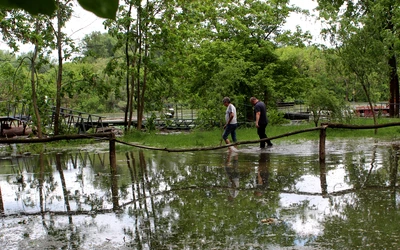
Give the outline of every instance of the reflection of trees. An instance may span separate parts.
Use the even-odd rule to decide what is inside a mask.
[[[113,215],[113,208],[118,208],[132,218],[132,223],[123,229],[126,245],[136,249],[153,249],[173,243],[175,248],[197,248],[201,249],[218,248],[252,242],[256,249],[258,244],[264,246],[276,245],[289,247],[299,242],[313,242],[315,235],[300,236],[285,222],[265,226],[260,221],[266,218],[292,218],[296,216],[305,221],[310,218],[311,204],[308,199],[327,193],[326,165],[318,165],[314,157],[277,156],[268,152],[257,154],[240,154],[238,163],[235,167],[234,176],[240,179],[239,186],[234,188],[241,193],[231,202],[227,202],[226,193],[230,190],[227,181],[226,160],[233,159],[220,152],[180,154],[144,151],[119,154],[127,165],[112,169],[107,168],[104,154],[93,154],[86,160],[71,158],[70,154],[60,154],[58,160],[45,155],[39,155],[40,168],[34,168],[35,178],[27,178],[27,187],[38,188],[40,196],[40,211],[46,231],[65,242],[65,247],[76,248],[84,241],[85,233],[72,223],[77,223],[75,215],[86,214],[95,218],[97,214],[106,213]],[[332,214],[339,214],[328,219],[324,224],[326,241],[319,236],[317,240],[330,248],[329,238],[336,237],[342,241],[346,232],[352,240],[363,235],[359,228],[371,227],[365,235],[372,234],[373,223],[390,223],[389,215],[396,221],[396,190],[391,189],[376,191],[382,177],[390,177],[390,187],[396,186],[398,157],[395,153],[390,164],[379,169],[365,163],[371,159],[364,159],[363,168],[352,166],[354,170],[363,170],[358,181],[356,174],[348,178],[349,184],[358,183],[357,188],[328,193],[332,206]],[[314,193],[297,191],[294,187],[304,174],[320,176],[322,193],[318,186]],[[306,195],[304,199],[287,207],[280,205],[281,194]],[[61,200],[65,206],[65,211],[51,211],[51,201]],[[69,216],[71,224],[66,226],[57,224],[58,216],[65,219]],[[387,230],[378,224],[374,229],[385,232],[390,236],[394,226],[390,225]],[[378,216],[379,209],[378,203],[388,207],[384,215]],[[58,180],[52,172],[59,173],[61,192],[55,192]],[[69,170],[77,170],[75,180],[68,179]],[[78,182],[82,184],[73,193],[72,182]],[[93,179],[89,178],[82,168],[90,168],[90,174]],[[370,194],[384,195],[378,199],[371,199]],[[336,156],[329,158],[339,162],[344,158]],[[348,227],[356,227],[359,232],[350,232]],[[84,188],[89,186],[94,190],[91,194]],[[359,220],[365,219],[368,224],[364,227]],[[335,232],[336,228],[340,229],[340,235]],[[55,163],[56,171],[50,167]],[[393,148],[393,154],[399,149]],[[94,219],[92,227],[97,225]],[[344,241],[341,246],[346,249]],[[344,196],[345,202],[340,203]]]
[[[233,203],[226,202],[226,192],[229,188],[225,168],[204,168],[197,171],[181,171],[186,170],[183,165],[176,172],[174,166],[167,166],[160,163],[165,159],[154,157],[160,161],[147,163],[143,152],[139,152],[139,158],[135,157],[133,152],[125,154],[129,173],[132,183],[131,189],[133,201],[122,205],[129,211],[134,220],[132,227],[124,229],[128,245],[137,249],[150,248],[155,248],[173,243],[175,247],[180,248],[188,247],[207,248],[219,247],[215,242],[221,242],[221,246],[225,246],[229,243],[220,241],[225,239],[226,235],[232,235],[231,244],[239,244],[241,238],[256,227],[254,240],[255,244],[273,243],[268,234],[283,235],[272,240],[276,242],[283,242],[289,246],[293,244],[294,236],[284,236],[285,233],[292,234],[289,226],[283,223],[275,225],[266,226],[260,223],[261,219],[271,217],[277,214],[275,210],[278,206],[279,198],[279,192],[267,192],[261,197],[254,197],[251,189],[246,191],[246,185],[253,183],[255,176],[245,168],[238,165],[236,175],[244,181],[240,188],[251,195],[244,194],[237,197]],[[265,168],[260,167],[260,175],[265,182],[266,180]],[[220,162],[220,165],[226,166],[226,162]],[[229,156],[221,161],[230,160]],[[206,183],[202,183],[203,179],[207,179]],[[164,192],[161,187],[168,188]],[[266,182],[263,186],[267,190]],[[171,160],[166,163],[171,165]],[[238,208],[246,208],[242,211]],[[268,200],[268,204],[264,201]]]
[[[355,192],[348,195],[332,199],[332,214],[339,214],[339,215],[328,217],[324,223],[324,234],[317,238],[317,242],[330,249],[399,249],[400,245],[400,240],[398,236],[398,222],[400,218],[398,211],[399,208],[394,204],[391,190],[386,191],[369,189]]]
[[[125,228],[124,233],[131,242],[128,244],[132,246],[134,245],[152,249],[159,247],[159,243],[157,231],[157,216],[152,188],[152,181],[151,181],[148,173],[148,169],[143,151],[139,151],[139,163],[137,166],[133,152],[125,154],[132,183],[132,201],[133,209],[131,212],[135,219],[134,229]]]
[[[398,236],[398,222],[400,219],[398,197],[397,185],[398,167],[398,157],[399,147],[396,145],[389,150],[389,154],[384,156],[389,158],[388,165],[381,164],[380,168],[376,170],[376,155],[377,146],[373,148],[370,159],[363,151],[358,157],[358,164],[353,164],[355,155],[350,153],[345,157],[348,161],[349,176],[348,182],[354,186],[354,188],[330,194],[331,208],[332,217],[327,217],[324,223],[324,233],[315,241],[320,245],[327,248],[336,249],[398,249],[400,246],[400,240]]]
[[[271,182],[269,186],[274,190],[278,190],[283,188],[287,191],[296,192],[296,185],[297,183],[305,173],[314,172],[318,173],[318,165],[314,164],[309,165],[306,163],[313,163],[315,157],[307,156],[303,157],[291,156],[287,156],[285,157],[280,157],[278,162],[274,162],[274,169],[276,170],[270,173],[270,179],[276,180],[275,182]]]
[[[376,161],[377,153],[377,146],[375,145],[370,152],[362,152],[358,153],[352,152],[347,153],[345,157],[346,160],[344,165],[348,172],[348,176],[347,183],[352,186],[356,189],[367,187],[386,187],[390,185],[394,186],[390,182],[393,176],[393,170],[397,164],[397,162],[395,165],[393,159],[397,157],[396,154],[398,151],[392,148],[385,155],[384,151],[381,156],[389,159],[388,161],[384,161],[379,164],[381,168],[377,169],[376,167],[377,163]]]
[[[56,154],[56,167],[59,173],[61,183],[62,187],[63,194],[65,206],[67,211],[67,214],[70,214],[71,210],[71,208],[69,202],[69,197],[67,188],[64,175],[63,169],[61,163],[60,154]],[[72,224],[72,217],[73,216],[69,215],[69,223]]]

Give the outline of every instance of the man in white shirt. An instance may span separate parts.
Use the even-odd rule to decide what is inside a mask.
[[[223,105],[227,107],[225,116],[225,120],[226,122],[224,126],[224,132],[222,136],[226,143],[226,144],[230,144],[230,142],[228,138],[229,135],[231,135],[233,143],[237,142],[236,134],[237,122],[236,108],[232,103],[231,105],[230,98],[228,97],[224,97],[223,100]]]

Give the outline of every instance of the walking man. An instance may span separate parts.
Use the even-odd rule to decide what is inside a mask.
[[[250,100],[251,103],[254,107],[254,111],[255,125],[257,129],[257,133],[260,139],[264,139],[267,138],[266,131],[266,127],[268,123],[268,120],[266,110],[266,105],[261,101],[254,97],[251,97]],[[260,148],[265,148],[265,143],[267,143],[267,146],[270,147],[273,145],[270,140],[265,140],[267,141],[261,141],[260,144]]]
[[[225,120],[226,122],[224,126],[224,132],[222,136],[226,144],[230,144],[228,137],[230,134],[233,142],[237,142],[236,134],[237,122],[236,108],[232,103],[231,105],[230,98],[228,97],[224,97],[223,100],[223,105],[227,107],[225,115]]]

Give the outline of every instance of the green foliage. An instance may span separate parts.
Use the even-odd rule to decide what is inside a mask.
[[[341,61],[337,64],[343,75],[350,76],[352,81],[352,93],[356,93],[360,88],[364,94],[363,99],[371,104],[380,99],[388,99],[390,103],[398,102],[399,89],[398,68],[396,57],[398,50],[398,44],[400,40],[398,36],[399,5],[399,1],[388,1],[384,0],[372,1],[358,1],[348,0],[335,2],[324,0],[318,0],[320,15],[326,22],[327,26],[323,31],[326,36],[331,38],[331,42],[337,47],[337,51]],[[398,115],[398,110],[393,113],[397,113],[392,115]],[[359,97],[353,94],[354,98]]]
[[[16,101],[24,99],[25,88],[24,87],[24,83],[28,82],[27,74],[26,69],[22,67],[18,69],[18,62],[16,58],[8,55],[4,52],[0,54],[0,101]]]
[[[146,131],[155,131],[156,129],[156,125],[155,121],[157,118],[156,114],[153,112],[152,112],[150,117],[147,118],[146,123]]]
[[[288,5],[286,0],[268,1],[256,1],[196,0],[191,1],[152,1],[148,2],[122,1],[119,6],[118,17],[114,20],[107,20],[108,34],[94,32],[83,39],[82,56],[64,64],[61,91],[62,105],[86,112],[95,113],[119,111],[161,112],[166,103],[189,105],[196,110],[204,128],[209,128],[224,120],[224,107],[221,103],[223,96],[229,96],[237,109],[240,123],[252,118],[251,109],[248,100],[250,96],[256,96],[268,104],[270,124],[281,124],[284,120],[279,112],[274,110],[275,103],[282,101],[308,100],[316,114],[317,124],[322,111],[329,108],[330,118],[339,121],[348,121],[352,119],[351,115],[343,115],[344,101],[369,101],[389,100],[388,73],[387,60],[395,52],[387,50],[391,44],[397,44],[399,39],[381,26],[384,21],[382,13],[387,13],[387,3],[383,1],[373,2],[373,9],[367,9],[363,2],[343,1],[375,15],[360,16],[350,8],[344,10],[345,15],[337,16],[335,6],[329,1],[319,0],[322,15],[332,18],[332,30],[341,43],[337,44],[339,49],[310,46],[310,35],[298,29],[293,33],[281,29],[291,12],[303,12]],[[56,46],[51,20],[54,16],[31,16],[22,11],[15,10],[5,13],[0,25],[7,44],[17,50],[19,43],[40,44],[39,57],[36,61],[37,93],[40,108],[45,107],[45,97],[55,100],[58,93],[54,83],[58,73],[47,53]],[[22,54],[19,62],[6,53],[0,54],[0,100],[17,99],[31,99],[32,88],[28,79],[33,53]],[[73,45],[64,51],[66,59],[76,49]],[[66,9],[62,22],[66,21],[72,10]],[[38,32],[34,26],[37,21],[42,29]],[[397,12],[393,12],[393,20],[398,20]],[[376,22],[370,17],[375,16],[381,18]],[[327,97],[321,99],[318,94]],[[337,26],[339,18],[341,26]]]
[[[96,59],[101,58],[109,58],[115,56],[115,48],[117,40],[107,33],[93,32],[84,36],[82,43],[82,51],[83,57],[87,62],[88,60],[93,63]]]
[[[273,109],[269,109],[268,112],[267,111],[269,125],[281,125],[290,123],[290,121],[289,120],[284,118],[284,113],[277,111],[279,110]]]
[[[53,14],[56,9],[56,7],[55,0],[41,0],[33,1],[25,0],[19,1],[5,0],[1,0],[0,3],[0,7],[8,9],[9,8],[14,8],[23,9],[32,14],[32,15],[36,15],[40,13],[43,14],[49,15]]]
[[[117,0],[95,0],[97,1],[89,0],[78,0],[79,4],[85,9],[92,12],[96,15],[100,17],[108,18],[113,19],[115,18],[119,3],[119,1]]]
[[[9,8],[22,9],[28,12],[33,15],[43,14],[48,15],[52,15],[56,10],[56,0],[34,0],[36,1],[26,0],[15,1],[9,0],[0,0],[0,8],[9,9]],[[83,8],[94,13],[95,14],[100,17],[113,19],[115,17],[118,6],[118,0],[99,0],[95,1],[89,0],[77,0]]]
[[[341,111],[339,107],[340,103],[333,92],[326,89],[314,89],[309,92],[309,95],[307,101],[308,106],[313,117],[314,123],[317,127],[319,121],[322,116],[335,117],[339,116]]]

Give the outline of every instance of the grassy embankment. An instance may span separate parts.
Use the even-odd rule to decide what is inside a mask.
[[[190,132],[172,133],[166,134],[154,133],[147,133],[133,132],[120,139],[127,142],[135,143],[147,146],[163,148],[183,148],[204,147],[219,146],[221,142],[222,129],[203,130],[197,129]],[[327,140],[346,138],[368,138],[373,137],[388,140],[396,139],[400,137],[400,126],[392,126],[394,127],[379,128],[376,135],[374,129],[361,129],[357,130],[349,129],[327,129]],[[315,127],[313,123],[303,123],[299,125],[273,125],[267,127],[267,136],[272,137],[296,131]],[[282,141],[290,141],[294,142],[302,140],[319,140],[319,131],[311,131],[277,139],[273,143],[278,144]],[[237,135],[238,141],[245,141],[258,140],[258,138],[255,127],[251,128],[239,128],[237,130]],[[351,125],[373,125],[373,119],[362,118],[360,119],[352,119]],[[389,123],[400,122],[400,119],[395,119],[383,118],[379,120],[379,124],[384,124]]]

